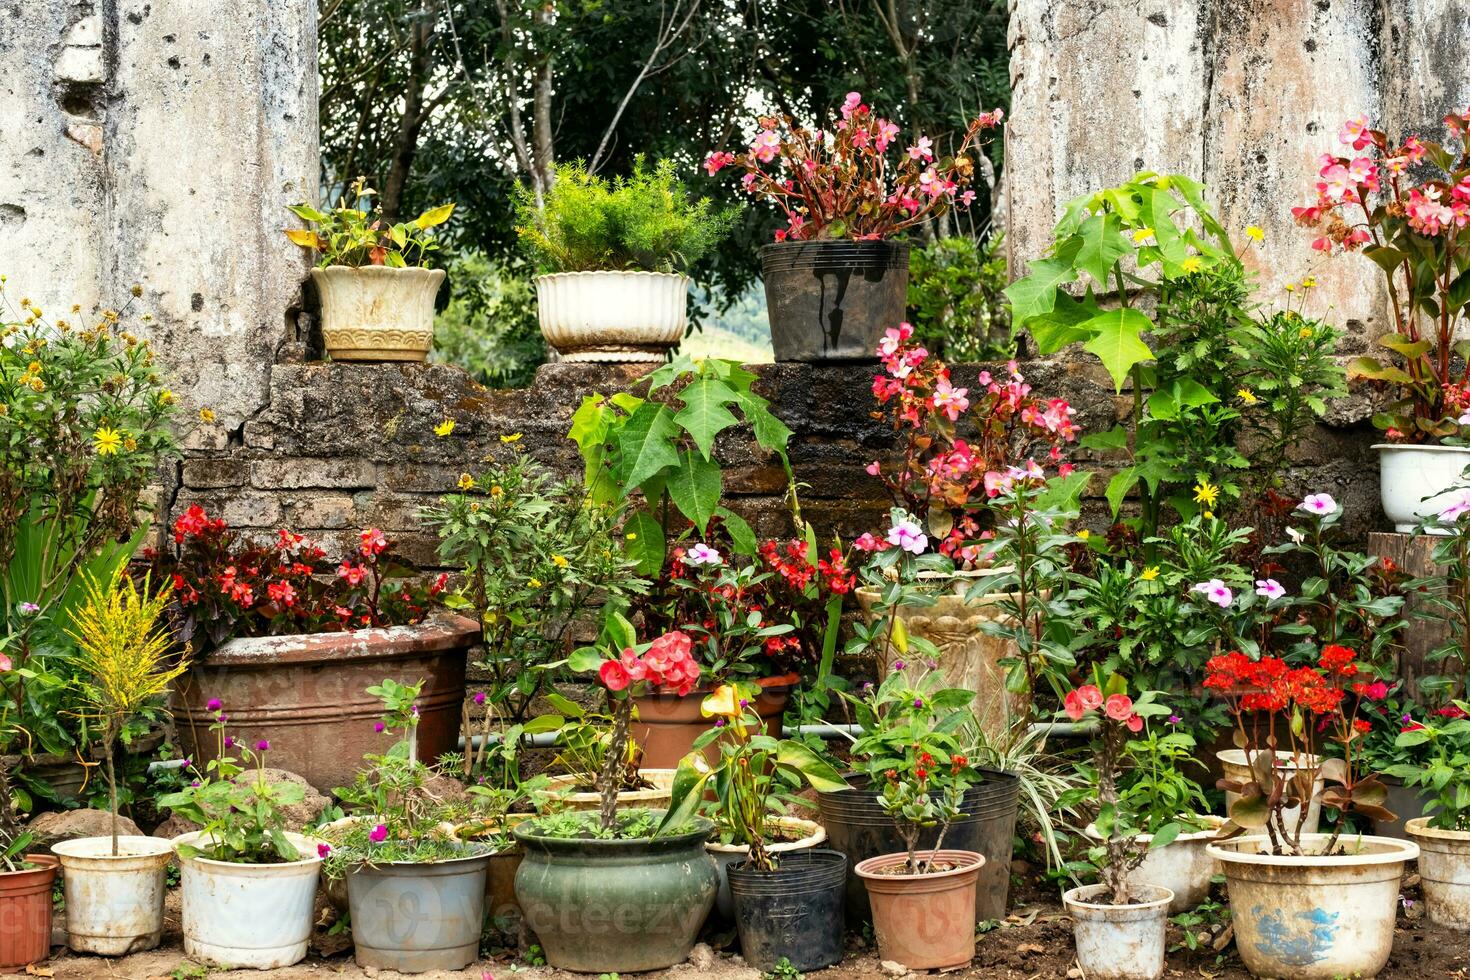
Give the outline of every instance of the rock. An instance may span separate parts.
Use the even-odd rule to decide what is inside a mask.
[[[716,956],[712,948],[707,943],[699,943],[691,951],[688,962],[698,971],[702,973],[712,970],[716,960]]]
[[[331,801],[299,775],[285,770],[268,768],[264,772],[266,779],[273,784],[284,782],[299,784],[305,788],[306,794],[303,802],[282,808],[287,830],[298,831],[317,820]],[[253,773],[247,773],[238,778],[253,778]]]
[[[110,812],[96,809],[80,809],[41,814],[28,823],[27,828],[39,838],[36,844],[46,846],[59,841],[90,837],[110,836],[112,826],[112,818]],[[119,835],[141,836],[141,829],[128,817],[119,817],[117,826]]]
[[[911,974],[910,968],[900,963],[889,960],[883,960],[880,965],[885,974],[896,977],[905,977]]]
[[[174,815],[169,817],[154,829],[152,836],[165,839],[170,839],[199,829],[199,825],[181,816]]]
[[[458,802],[464,799],[467,792],[465,786],[458,780],[452,777],[440,774],[436,774],[426,779],[423,786],[424,791],[432,797],[446,803]]]

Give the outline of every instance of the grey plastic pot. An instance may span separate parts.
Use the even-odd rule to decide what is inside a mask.
[[[584,973],[633,973],[667,968],[686,960],[715,899],[718,881],[714,862],[704,848],[714,829],[710,821],[700,818],[689,833],[652,838],[608,839],[550,837],[538,832],[536,820],[522,823],[512,831],[525,853],[516,876],[516,893],[526,924],[536,935],[550,967]]]
[[[815,240],[775,243],[762,248],[763,275],[775,360],[780,361],[876,361],[877,344],[886,329],[895,327],[905,319],[908,277],[909,245],[884,241]]]
[[[985,780],[965,792],[962,817],[951,824],[942,841],[946,849],[973,851],[984,856],[975,892],[976,922],[1004,918],[1008,896],[1010,864],[1019,799],[1020,781],[1014,774],[988,769],[980,771]],[[879,800],[879,794],[871,789],[853,788],[819,795],[820,819],[828,834],[827,846],[849,856],[849,876],[846,901],[849,923],[871,920],[867,890],[854,871],[857,864],[869,858],[904,851],[905,845]],[[932,829],[920,836],[919,849],[934,848],[937,832]],[[856,788],[862,781],[848,778]]]
[[[486,869],[491,855],[481,848],[461,858],[433,863],[385,863],[374,866],[360,865],[347,873],[346,881],[357,965],[414,974],[434,970],[461,970],[476,961],[485,915]]]

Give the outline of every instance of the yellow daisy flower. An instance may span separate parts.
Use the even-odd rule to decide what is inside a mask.
[[[1199,271],[1202,267],[1202,262],[1198,256],[1189,256],[1182,261],[1181,267],[1185,273],[1191,273]]]
[[[528,580],[528,586],[532,588],[539,588],[543,587],[543,583],[538,579],[533,577]]]
[[[503,444],[510,444],[519,441],[522,437],[522,433],[515,433],[507,435],[501,435],[499,438]]]
[[[1090,531],[1087,529],[1082,529],[1077,532],[1077,536],[1081,539],[1085,541],[1090,538]]]
[[[1142,228],[1134,231],[1132,236],[1135,244],[1140,244],[1154,236],[1154,231],[1150,228]]]
[[[1264,232],[1259,226],[1251,225],[1246,228],[1245,232],[1248,238],[1254,241],[1259,242],[1263,240]]]
[[[433,429],[435,435],[441,438],[448,437],[454,430],[456,422],[451,418],[446,418]]]
[[[1212,508],[1219,500],[1219,488],[1206,480],[1194,485],[1194,501]]]
[[[213,423],[216,417],[214,412],[210,409],[206,407],[204,408],[200,408],[198,413],[201,421],[205,423]]]
[[[472,488],[475,482],[473,477],[467,473],[462,473],[458,480],[458,487],[462,490],[468,490]]]
[[[1142,572],[1140,577],[1144,581],[1154,581],[1159,577],[1160,571],[1158,566],[1147,566]]]
[[[1258,397],[1249,389],[1243,387],[1237,390],[1236,394],[1239,399],[1246,404],[1250,405],[1255,404],[1259,401]]]
[[[568,567],[570,563],[567,558],[559,554],[553,554],[551,557],[554,564],[559,568],[564,569]]]
[[[106,456],[118,453],[122,446],[122,437],[117,430],[109,427],[102,427],[95,431],[93,436],[94,448],[99,456]]]

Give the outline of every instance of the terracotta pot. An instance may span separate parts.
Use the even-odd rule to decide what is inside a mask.
[[[979,726],[993,742],[1004,739],[1012,724],[1026,713],[1028,699],[1024,693],[1006,691],[1003,661],[1020,656],[1014,640],[985,633],[981,627],[986,622],[1013,622],[1000,604],[1005,593],[985,593],[972,600],[965,597],[971,586],[1001,570],[964,571],[935,582],[936,604],[899,606],[898,615],[908,633],[934,643],[940,651],[939,666],[949,687],[970,689],[977,693],[972,706]],[[874,605],[881,598],[876,590],[861,588],[855,592],[863,614],[871,620]],[[887,660],[897,659],[890,650]]]
[[[324,791],[352,783],[366,753],[382,754],[394,743],[393,735],[373,731],[382,711],[381,702],[365,690],[388,677],[407,684],[425,681],[419,701],[418,752],[428,762],[457,749],[465,687],[466,653],[481,637],[476,621],[444,613],[420,625],[296,636],[234,639],[192,666],[174,691],[172,705],[181,744],[200,766],[215,756],[215,746],[207,731],[214,718],[206,704],[214,697],[223,702],[234,738],[251,743],[263,738],[271,742],[270,765],[301,775],[311,786]]]
[[[311,270],[320,297],[322,333],[327,354],[335,360],[372,361],[424,361],[432,345],[435,297],[446,275],[442,269],[330,266]]]
[[[886,873],[907,863],[907,852],[882,855],[859,862],[854,870],[868,891],[880,960],[896,962],[912,970],[958,968],[968,965],[975,955],[974,907],[977,878],[985,857],[973,851],[943,849],[937,852],[919,852],[923,861],[934,855],[941,861],[959,865],[949,870],[926,874]]]
[[[545,340],[567,361],[660,363],[683,337],[690,280],[684,275],[644,271],[608,271],[562,272],[536,277],[539,323]]]
[[[49,956],[52,927],[52,890],[57,871],[57,858],[44,855],[27,855],[26,860],[36,866],[32,869],[12,872],[0,872],[0,971],[19,970],[30,964],[45,960]]]
[[[692,751],[694,741],[712,726],[712,720],[701,715],[701,701],[713,688],[699,688],[686,697],[658,694],[634,698],[636,718],[631,727],[632,737],[642,749],[642,766],[655,769],[676,769],[680,760]],[[791,674],[761,679],[757,682],[764,690],[753,706],[765,723],[767,734],[779,738],[781,734],[781,720],[792,687],[799,682],[799,674]],[[716,754],[712,745],[705,753],[713,760]]]

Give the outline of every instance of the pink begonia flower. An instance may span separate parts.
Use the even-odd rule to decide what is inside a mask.
[[[1297,509],[1320,516],[1329,515],[1337,510],[1338,506],[1334,499],[1327,493],[1311,494],[1304,498]]]
[[[920,136],[915,145],[908,147],[907,152],[911,160],[932,160],[933,156],[932,143],[932,139],[926,136]]]
[[[888,120],[877,120],[875,146],[878,152],[885,152],[900,132],[898,125]]]
[[[922,553],[928,547],[928,538],[918,523],[912,520],[905,520],[897,523],[889,530],[886,539],[889,543],[915,555]]]
[[[1409,164],[1421,162],[1428,150],[1417,136],[1411,135],[1405,139],[1402,147],[1406,154]]]
[[[1255,580],[1255,593],[1270,600],[1281,598],[1286,592],[1285,588],[1274,578]]]
[[[1205,595],[1207,600],[1223,608],[1228,608],[1233,600],[1233,593],[1224,583],[1221,579],[1217,578],[1195,584],[1192,588],[1192,591]]]
[[[1438,514],[1439,519],[1444,522],[1455,522],[1463,515],[1470,512],[1470,489],[1463,490],[1447,505],[1440,510]]]
[[[969,206],[975,200],[976,196],[975,191],[967,189],[960,195],[960,199],[963,206]]]
[[[1354,150],[1361,150],[1365,148],[1371,143],[1372,139],[1369,133],[1369,124],[1366,116],[1361,116],[1355,119],[1348,120],[1343,123],[1338,136],[1340,143],[1351,145]]]
[[[5,672],[13,669],[13,664],[11,660],[7,655],[0,653],[0,672]]]
[[[751,151],[760,163],[769,162],[776,157],[780,146],[780,139],[777,133],[772,130],[763,130],[755,139],[751,147]]]
[[[933,403],[936,410],[941,411],[952,421],[956,421],[960,415],[968,409],[969,403],[967,396],[969,389],[953,387],[949,379],[941,377],[937,381],[933,397]]]
[[[850,91],[846,96],[840,110],[844,119],[849,119],[856,112],[862,108],[862,98],[860,93],[856,91]]]
[[[879,461],[876,460],[869,463],[865,468],[866,472],[870,475],[875,477],[880,475],[881,470]]]
[[[683,559],[687,564],[699,566],[713,566],[722,564],[722,557],[718,551],[703,542],[691,546]]]
[[[713,176],[726,166],[734,162],[735,158],[734,154],[726,151],[716,151],[709,154],[703,165],[709,175]]]
[[[886,550],[888,546],[886,541],[876,538],[871,533],[865,532],[854,541],[854,547],[858,550],[871,553]]]

